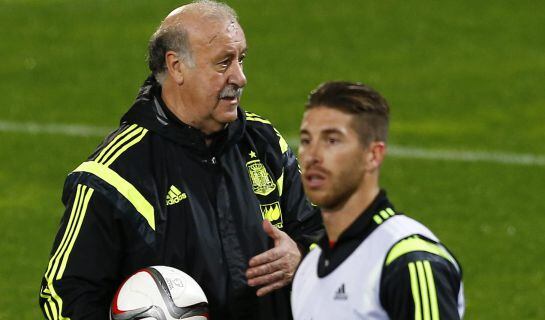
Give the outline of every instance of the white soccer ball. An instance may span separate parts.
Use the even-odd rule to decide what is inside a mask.
[[[110,310],[110,320],[166,320],[181,319],[204,320],[208,319],[208,301],[202,289],[196,281],[185,273],[175,268],[164,266],[152,266],[138,271],[127,279],[119,288],[112,302]]]

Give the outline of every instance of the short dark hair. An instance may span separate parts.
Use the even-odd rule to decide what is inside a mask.
[[[170,27],[160,28],[154,33],[149,42],[148,47],[148,65],[151,72],[156,76],[162,73],[166,72],[167,68],[165,62],[165,58],[166,52],[172,50],[180,53],[182,57],[186,59],[191,65],[192,59],[187,30],[180,25],[176,25]]]
[[[359,135],[361,143],[365,146],[374,141],[382,141],[386,142],[387,138],[389,121],[389,107],[387,101],[374,89],[362,83],[342,81],[331,81],[320,84],[315,90],[310,93],[305,109],[306,110],[318,107],[325,107],[335,109],[349,114],[354,115],[353,122],[354,128]]]

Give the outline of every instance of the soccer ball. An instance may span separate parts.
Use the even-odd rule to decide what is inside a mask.
[[[175,268],[164,266],[152,266],[138,271],[127,279],[119,288],[113,299],[110,310],[110,320],[166,320],[181,319],[204,320],[208,319],[208,301],[203,291],[197,282],[187,274]]]

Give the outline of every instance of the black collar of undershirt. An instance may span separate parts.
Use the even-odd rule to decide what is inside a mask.
[[[321,278],[326,276],[333,271],[354,252],[357,247],[372,233],[384,219],[380,214],[380,212],[389,208],[393,211],[393,206],[388,199],[386,195],[386,191],[381,189],[379,193],[372,202],[363,212],[339,237],[333,248],[330,248],[329,239],[326,233],[319,241],[319,245],[322,250],[318,263],[318,276]]]

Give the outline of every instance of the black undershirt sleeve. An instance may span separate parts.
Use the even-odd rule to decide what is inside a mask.
[[[440,319],[444,320],[455,319],[460,319],[458,312],[458,297],[461,281],[461,274],[451,262],[443,257],[424,251],[412,251],[396,259],[383,269],[380,287],[380,297],[381,303],[391,319]]]

